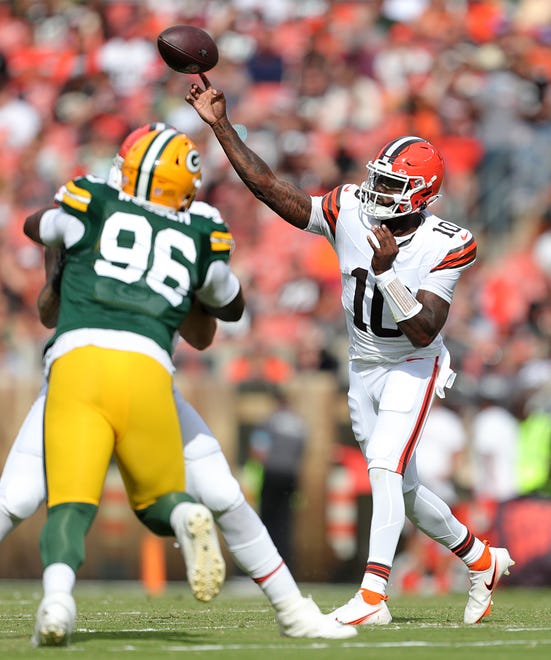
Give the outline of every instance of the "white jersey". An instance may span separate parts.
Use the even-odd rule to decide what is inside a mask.
[[[322,197],[312,197],[312,212],[306,231],[325,236],[334,247],[339,260],[342,286],[342,300],[349,337],[349,360],[371,364],[396,363],[412,358],[440,356],[444,343],[440,334],[428,347],[415,348],[395,323],[381,293],[375,285],[375,277],[371,264],[373,251],[367,240],[369,224],[359,217],[359,187],[353,183],[337,187]],[[476,258],[476,242],[471,232],[425,211],[423,222],[413,234],[396,238],[400,249],[392,267],[402,283],[415,295],[421,289],[434,293],[450,303],[460,273],[472,265]]]

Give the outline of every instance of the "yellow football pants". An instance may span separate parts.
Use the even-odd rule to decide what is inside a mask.
[[[185,486],[183,450],[179,423],[173,396],[171,375],[153,358],[137,353],[88,346],[72,350],[55,361],[51,369],[45,410],[44,433],[44,453],[49,507],[68,502],[99,503],[108,466],[114,453],[133,509],[144,509],[169,492],[183,491]]]

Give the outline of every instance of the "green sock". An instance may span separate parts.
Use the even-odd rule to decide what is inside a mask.
[[[83,503],[73,502],[56,505],[49,508],[47,520],[40,537],[40,552],[44,568],[53,563],[64,563],[68,565],[76,572],[84,560],[85,552],[85,538],[97,511],[97,506]]]
[[[196,502],[191,496],[184,492],[173,492],[162,496],[153,504],[146,508],[141,510],[135,510],[135,514],[144,525],[154,533],[160,536],[174,536],[174,531],[170,523],[170,516],[175,506],[182,502]]]

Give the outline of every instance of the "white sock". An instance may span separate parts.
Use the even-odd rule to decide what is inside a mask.
[[[235,563],[257,583],[264,593],[273,607],[277,608],[282,603],[300,598],[301,593],[292,575],[280,555],[259,516],[247,502],[242,502],[237,508],[223,513],[217,517],[217,523]]]
[[[176,529],[181,518],[181,517],[185,515],[186,510],[192,503],[188,501],[184,501],[179,503],[172,509],[169,520],[170,524],[176,534]]]
[[[43,583],[44,597],[54,593],[64,593],[71,594],[75,584],[76,575],[72,568],[63,563],[53,563],[45,568],[43,574]]]
[[[479,539],[475,537],[473,543],[473,545],[471,549],[468,553],[461,557],[461,559],[467,566],[473,563],[482,557],[483,552],[485,547],[484,543]]]

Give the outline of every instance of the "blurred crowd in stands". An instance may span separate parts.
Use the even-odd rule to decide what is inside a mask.
[[[232,171],[212,135],[183,99],[194,77],[169,71],[156,50],[156,35],[171,24],[186,23],[205,28],[217,39],[220,63],[207,75],[227,94],[230,118],[274,169],[313,194],[321,194],[341,183],[363,181],[366,163],[386,141],[404,133],[425,136],[440,149],[448,166],[441,200],[432,208],[442,218],[471,228],[479,243],[479,261],[460,281],[445,331],[459,379],[447,406],[456,410],[475,405],[471,426],[475,435],[495,406],[499,423],[519,429],[534,415],[544,415],[551,435],[551,234],[551,3],[547,0],[142,0],[14,0],[0,2],[0,361],[2,378],[39,373],[42,346],[49,333],[39,324],[34,301],[43,282],[42,251],[23,236],[22,222],[27,213],[50,203],[58,186],[79,173],[106,176],[118,146],[129,131],[149,121],[164,121],[189,134],[198,145],[203,157],[203,185],[197,197],[218,207],[237,240],[232,261],[244,284],[248,306],[246,318],[234,327],[222,325],[214,346],[203,355],[180,344],[176,360],[188,373],[213,372],[245,388],[262,382],[283,383],[298,372],[328,370],[346,387],[346,343],[337,262],[328,243],[287,226],[253,198]],[[488,439],[506,437],[480,431],[480,454],[491,455]],[[549,489],[549,440],[546,484]]]

